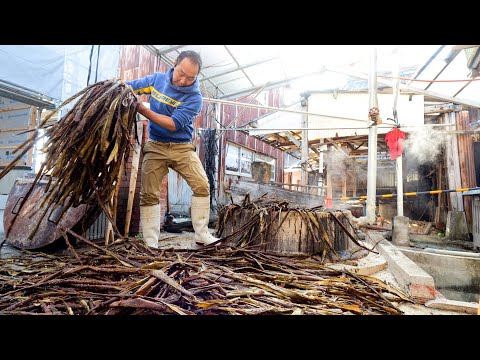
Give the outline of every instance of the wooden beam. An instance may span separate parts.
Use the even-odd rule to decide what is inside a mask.
[[[20,107],[8,108],[4,108],[0,109],[0,113],[5,112],[18,110],[30,108],[30,106],[22,106]]]
[[[451,50],[453,51],[458,50],[466,49],[474,47],[480,47],[480,45],[454,45]]]
[[[301,144],[300,140],[299,140],[293,136],[293,135],[290,131],[286,131],[285,133],[288,138],[297,146],[300,147],[301,145]],[[302,140],[303,142],[303,139]]]
[[[29,130],[31,128],[27,127],[16,127],[16,128],[0,129],[0,133],[4,132],[19,131]]]
[[[128,237],[133,205],[134,198],[136,186],[139,162],[140,157],[142,140],[143,136],[143,120],[136,123],[139,142],[139,145],[136,141],[133,151],[132,166],[130,176],[127,205],[125,223],[125,227],[124,236]]]
[[[330,138],[326,138],[324,139],[331,143],[331,145],[332,145],[344,155],[348,160],[357,165],[359,164],[352,158],[334,141]]]
[[[455,106],[452,102],[447,104],[435,105],[428,105],[424,106],[424,114],[440,113],[444,113],[456,111]]]

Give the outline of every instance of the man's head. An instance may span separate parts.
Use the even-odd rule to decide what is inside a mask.
[[[196,81],[197,76],[200,72],[202,65],[202,61],[200,55],[194,51],[188,50],[180,53],[176,60],[174,67],[172,82],[173,85],[182,87],[191,85]]]

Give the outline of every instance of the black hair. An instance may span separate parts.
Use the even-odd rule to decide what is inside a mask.
[[[199,68],[198,71],[199,74],[202,67],[202,60],[199,53],[196,52],[192,50],[185,50],[187,51],[182,51],[177,57],[175,65],[180,63],[184,58],[188,58],[194,63],[198,65]]]

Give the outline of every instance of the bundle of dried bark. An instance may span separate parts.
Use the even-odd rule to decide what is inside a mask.
[[[146,248],[140,238],[121,239],[108,246],[101,246],[75,235],[89,245],[75,248],[69,246],[69,253],[55,256],[24,251],[21,257],[0,260],[0,314],[219,314],[403,314],[397,304],[413,301],[401,291],[375,278],[332,269],[321,264],[317,257],[293,258],[278,256],[247,248],[220,246],[193,251],[169,251]]]
[[[37,207],[43,211],[29,237],[31,239],[51,206],[63,205],[63,209],[57,221],[71,208],[83,204],[102,207],[111,219],[110,213],[106,205],[112,197],[120,170],[122,159],[128,160],[130,148],[130,138],[133,125],[135,121],[138,102],[131,88],[122,81],[105,80],[90,85],[67,100],[42,121],[31,137],[14,151],[20,153],[0,174],[0,179],[8,173],[25,153],[43,136],[47,139],[42,151],[45,155],[45,159],[30,189],[20,207],[27,201],[29,195],[37,182],[48,174],[49,181],[45,189],[46,195]],[[46,124],[50,117],[60,109],[78,97],[80,97],[71,109],[56,123]],[[40,130],[44,130],[42,136]]]
[[[241,204],[232,203],[221,207],[218,212],[219,216],[217,231],[217,236],[221,237],[221,243],[238,246],[255,246],[259,249],[268,250],[270,243],[275,242],[277,234],[288,219],[293,218],[297,227],[299,234],[304,223],[305,227],[304,240],[316,246],[310,250],[319,249],[322,259],[337,260],[342,260],[334,247],[338,245],[347,246],[346,242],[350,241],[367,252],[375,252],[359,243],[359,237],[351,233],[345,225],[350,225],[349,227],[354,230],[345,214],[341,211],[329,212],[320,207],[312,208],[300,208],[291,205],[290,201],[266,194],[252,200],[248,193]]]

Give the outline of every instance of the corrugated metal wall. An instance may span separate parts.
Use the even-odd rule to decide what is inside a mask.
[[[184,179],[176,172],[169,168],[168,179],[168,211],[171,213],[180,213],[189,216],[190,206],[191,202],[191,198],[193,193],[190,187]]]
[[[460,166],[460,171],[462,186],[463,187],[471,188],[476,186],[476,180],[475,167],[473,143],[473,139],[471,134],[458,134],[458,151]],[[470,117],[468,111],[455,112],[455,117],[457,128],[457,130],[470,130]],[[472,196],[464,196],[463,201],[467,224],[472,224]]]
[[[230,180],[238,176],[225,174],[225,155],[227,140],[255,151],[267,155],[276,159],[275,181],[279,182],[283,182],[284,158],[284,152],[262,141],[257,138],[246,134],[240,131],[224,131],[220,138],[218,172],[219,176],[218,201],[221,203],[227,203],[229,199],[228,191]],[[253,120],[268,113],[267,109],[245,108],[241,106],[228,105],[222,104],[220,107],[220,122],[223,126],[236,127],[240,127]],[[266,106],[279,107],[283,89],[279,88],[268,91]],[[251,96],[239,99],[239,101],[246,103],[259,103]]]

